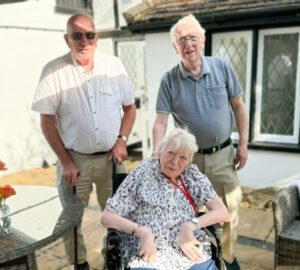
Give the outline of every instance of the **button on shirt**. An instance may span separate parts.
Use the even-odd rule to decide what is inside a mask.
[[[201,74],[199,79],[195,79],[185,68],[182,63],[179,64],[165,74],[162,79],[157,100],[156,109],[157,112],[167,114],[171,113],[174,119],[176,126],[183,127],[187,127],[197,137],[197,143],[200,148],[206,148],[221,144],[229,138],[231,134],[233,121],[229,101],[242,95],[242,89],[232,70],[227,62],[220,58],[214,57],[201,57]]]
[[[73,58],[70,53],[51,61],[44,67],[36,92],[32,106],[32,110],[36,111],[43,114],[57,115],[57,128],[60,136],[66,148],[87,154],[102,151],[109,151],[115,143],[120,130],[121,120],[121,107],[130,105],[134,103],[134,98],[133,89],[122,62],[116,57],[109,55],[99,54],[95,54],[93,70],[88,74]]]

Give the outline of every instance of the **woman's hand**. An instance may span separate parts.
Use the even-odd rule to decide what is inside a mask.
[[[200,246],[201,248],[201,243],[195,238],[194,234],[195,226],[194,224],[190,222],[185,222],[187,223],[183,223],[180,227],[179,238],[179,244],[182,250],[188,258],[194,262],[196,262],[200,261],[203,256]]]
[[[157,252],[156,245],[155,243],[153,234],[151,229],[147,227],[142,226],[137,228],[134,235],[141,240],[141,246],[139,254],[144,261],[151,263],[155,261],[157,257]]]

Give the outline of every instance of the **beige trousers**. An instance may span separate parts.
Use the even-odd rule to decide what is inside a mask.
[[[222,199],[224,203],[227,207],[230,214],[230,222],[224,223],[223,228],[223,232],[221,238],[221,242],[223,257],[227,262],[231,263],[235,257],[235,251],[238,234],[238,215],[239,205],[242,198],[242,194],[236,170],[234,168],[235,149],[233,145],[230,145],[219,151],[211,154],[202,154],[196,153],[193,162],[198,165],[201,172],[207,175],[217,193]]]
[[[88,204],[90,195],[93,189],[93,184],[95,185],[98,202],[102,210],[104,210],[107,199],[112,196],[112,162],[108,158],[108,154],[96,155],[89,155],[81,154],[70,151],[71,156],[79,168],[80,174],[80,181],[76,188],[77,195],[86,208]],[[64,201],[68,193],[72,192],[72,186],[65,181],[62,177],[62,167],[59,162],[57,165],[57,186],[59,195],[62,205],[64,205]],[[74,262],[74,234],[72,230],[63,235],[65,250],[71,264]],[[81,224],[77,225],[78,231],[77,235],[78,255],[78,260],[87,260],[87,253],[81,229]],[[121,166],[117,166],[117,173],[126,172],[126,167],[124,161]],[[100,212],[99,217],[100,219]]]

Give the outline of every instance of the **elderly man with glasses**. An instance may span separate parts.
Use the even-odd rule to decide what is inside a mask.
[[[236,170],[240,169],[245,165],[247,158],[248,126],[248,121],[244,103],[242,99],[242,89],[227,61],[216,57],[207,57],[202,55],[205,42],[205,31],[193,15],[188,15],[179,20],[172,28],[170,32],[174,48],[181,59],[180,63],[165,74],[162,78],[157,99],[156,110],[157,114],[153,128],[153,135],[154,157],[157,153],[156,149],[166,132],[169,113],[173,116],[176,127],[187,128],[195,135],[199,149],[195,155],[193,162],[197,164],[200,169],[211,181],[218,195],[222,198],[230,213],[231,217],[230,222],[223,224],[223,234],[221,239],[223,255],[228,270],[240,268],[235,256],[235,244],[237,239],[238,211],[241,198],[241,190]],[[231,111],[233,111],[239,135],[239,142],[236,152],[231,142],[232,124],[234,119]]]
[[[78,13],[71,16],[67,23],[67,33],[63,36],[71,52],[48,63],[43,69],[33,102],[32,109],[41,114],[41,126],[45,137],[58,158],[57,169],[57,181],[58,191],[63,205],[68,193],[72,192],[74,186],[77,186],[77,194],[82,202],[87,206],[94,183],[95,183],[99,205],[104,209],[107,199],[112,193],[112,168],[110,160],[113,157],[120,166],[120,170],[125,170],[123,162],[127,156],[126,143],[135,119],[136,110],[133,89],[124,67],[120,60],[112,55],[95,54],[99,33],[95,32],[94,22],[88,14]],[[82,235],[79,227],[78,234],[78,264],[77,269],[90,269],[87,260],[87,254]],[[74,263],[73,242],[71,231],[64,239],[66,252],[69,257],[70,263]]]

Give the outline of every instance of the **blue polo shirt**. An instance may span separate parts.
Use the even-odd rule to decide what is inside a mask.
[[[228,62],[221,58],[215,57],[209,57],[201,56],[201,65],[202,63],[200,78],[196,79],[186,70],[182,63],[179,64],[166,73],[162,78],[157,99],[156,108],[156,113],[172,114],[176,126],[189,129],[196,137],[199,148],[206,148],[221,144],[231,136],[233,119],[230,107],[230,99],[241,96],[243,92],[241,86]]]

